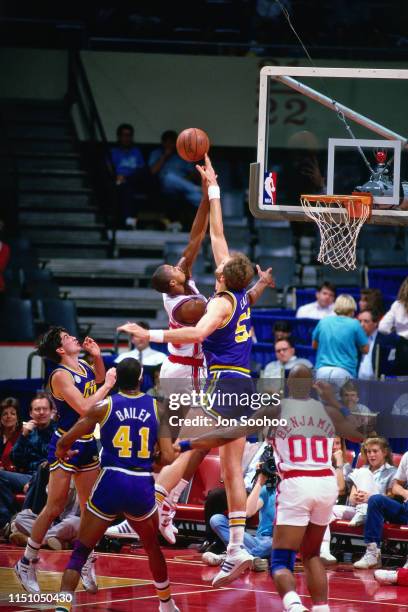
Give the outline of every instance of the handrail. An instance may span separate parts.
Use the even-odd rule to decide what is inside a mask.
[[[85,68],[81,59],[79,51],[75,50],[69,51],[68,66],[68,85],[66,99],[69,107],[76,103],[80,114],[80,118],[86,132],[86,137],[89,142],[94,144],[101,143],[105,159],[110,160],[111,156],[109,145],[101,118],[95,101]],[[112,184],[112,197],[115,197],[116,192],[115,185],[115,177],[113,173],[113,167],[112,163],[105,163],[106,173]],[[116,229],[113,227],[109,238],[112,252],[115,252],[116,234]],[[103,210],[105,226],[109,227],[107,211]],[[117,203],[113,202],[111,210],[117,210]]]

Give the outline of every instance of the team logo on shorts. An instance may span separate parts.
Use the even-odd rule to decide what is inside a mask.
[[[80,383],[81,381],[81,377],[77,375],[75,375],[74,378],[75,382]]]

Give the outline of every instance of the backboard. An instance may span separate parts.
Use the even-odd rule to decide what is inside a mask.
[[[357,192],[372,193],[374,206],[369,223],[408,225],[408,115],[406,111],[408,96],[408,70],[397,69],[284,67],[268,66],[261,69],[260,77],[257,162],[251,165],[250,174],[249,205],[254,217],[272,219],[306,220],[299,200],[302,194],[348,195]]]

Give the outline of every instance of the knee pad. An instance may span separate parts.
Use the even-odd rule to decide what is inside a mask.
[[[74,540],[74,547],[71,556],[67,565],[66,569],[74,570],[80,573],[87,560],[88,557],[92,550],[92,549],[85,546],[78,540]]]
[[[293,573],[295,565],[296,557],[296,551],[291,550],[287,549],[273,549],[272,552],[270,562],[270,572],[272,577],[276,571],[282,569],[287,569]]]

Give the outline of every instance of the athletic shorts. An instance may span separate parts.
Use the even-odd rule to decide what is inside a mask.
[[[218,420],[218,416],[228,420],[238,419],[242,416],[252,417],[255,411],[252,405],[251,398],[255,390],[254,382],[250,375],[246,373],[238,371],[223,369],[212,369],[211,367],[203,390],[205,399],[202,407],[205,413]]]
[[[167,357],[161,365],[160,376],[160,388],[164,396],[169,398],[170,394],[179,393],[186,393],[191,394],[193,390],[199,391],[200,387],[200,381],[204,380],[206,376],[206,371],[204,367],[199,367],[171,362]]]
[[[91,435],[82,439],[75,441],[70,450],[78,450],[79,452],[71,457],[68,462],[55,457],[56,446],[59,439],[63,434],[58,430],[54,432],[49,444],[47,461],[48,460],[50,472],[59,468],[69,472],[76,473],[93,470],[99,467],[100,463],[99,459],[99,455],[95,438]]]
[[[129,518],[136,521],[144,520],[153,514],[157,508],[155,497],[154,480],[151,474],[147,472],[134,472],[112,467],[107,467],[102,469],[94,485],[86,505],[88,510],[101,519],[111,522],[118,516],[124,514]]]
[[[283,479],[277,487],[275,525],[282,525],[305,526],[311,523],[322,526],[328,525],[332,519],[333,508],[338,496],[338,488],[336,476],[302,476]]]

